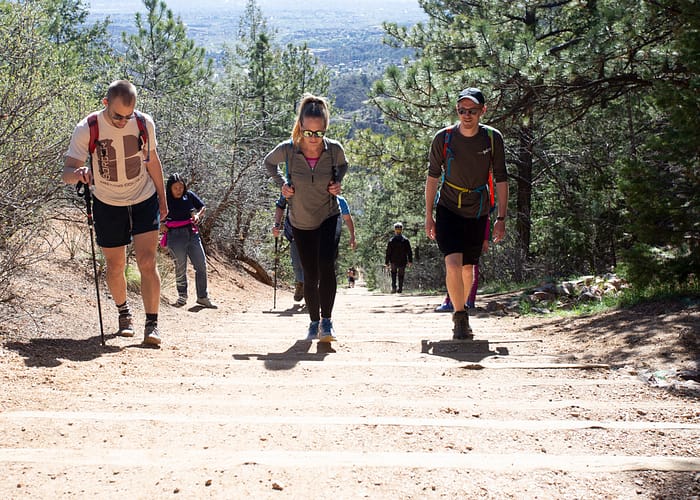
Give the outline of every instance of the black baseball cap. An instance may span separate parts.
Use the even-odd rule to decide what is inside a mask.
[[[461,101],[463,99],[469,99],[475,103],[483,106],[485,103],[485,99],[481,91],[477,88],[470,87],[462,90],[459,94],[457,102]]]

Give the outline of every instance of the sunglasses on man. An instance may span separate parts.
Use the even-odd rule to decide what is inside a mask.
[[[479,114],[482,110],[482,108],[458,108],[458,110],[457,111],[459,115],[463,115],[467,114],[473,116],[475,116]]]
[[[134,113],[125,116],[117,113],[111,112],[110,113],[111,118],[115,121],[128,121],[134,118]]]

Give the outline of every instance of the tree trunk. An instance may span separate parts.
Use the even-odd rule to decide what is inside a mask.
[[[529,248],[531,237],[532,182],[533,160],[532,148],[533,144],[532,129],[528,126],[522,126],[519,131],[519,146],[517,166],[517,192],[516,225],[520,254],[525,259],[529,259]],[[522,266],[521,262],[515,276],[516,280],[521,280],[523,277]]]

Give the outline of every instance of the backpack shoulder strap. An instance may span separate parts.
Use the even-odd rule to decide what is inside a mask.
[[[140,113],[134,110],[134,115],[136,120],[139,131],[139,149],[143,149],[144,144],[147,148],[145,160],[147,163],[150,159],[150,141],[146,122],[145,117]]]
[[[445,133],[443,149],[443,157],[446,162],[448,151],[451,155],[451,148],[449,147],[452,135],[452,133],[460,126],[457,123],[456,125],[446,128]]]
[[[96,147],[99,137],[98,114],[100,112],[94,112],[88,116],[87,120],[90,132],[89,147],[88,147],[90,155],[95,151]]]
[[[495,141],[494,140],[494,130],[492,127],[482,124],[486,131],[488,135],[490,142],[490,162],[488,182],[488,187],[490,195],[490,209],[492,212],[495,208],[495,198],[493,177]]]
[[[290,138],[289,142],[289,146],[286,151],[285,158],[285,175],[287,183],[287,184],[291,186],[291,172],[289,168],[289,159],[290,155],[293,151],[294,143],[293,144],[293,139]]]

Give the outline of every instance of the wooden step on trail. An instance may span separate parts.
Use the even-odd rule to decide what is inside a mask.
[[[170,470],[179,470],[209,467],[234,469],[241,466],[254,465],[295,469],[310,464],[326,464],[323,469],[362,468],[463,469],[500,472],[522,472],[542,470],[574,472],[618,472],[647,470],[684,472],[689,471],[700,471],[700,458],[671,456],[579,455],[513,454],[430,453],[412,452],[340,452],[276,450],[272,451],[251,450],[247,451],[222,450],[179,450],[172,457],[167,450],[141,449],[112,449],[96,454],[94,450],[64,449],[47,448],[43,449],[22,448],[18,449],[0,449],[0,462],[10,462],[30,464],[53,464],[58,463],[75,466],[115,466],[145,468],[166,468]]]

